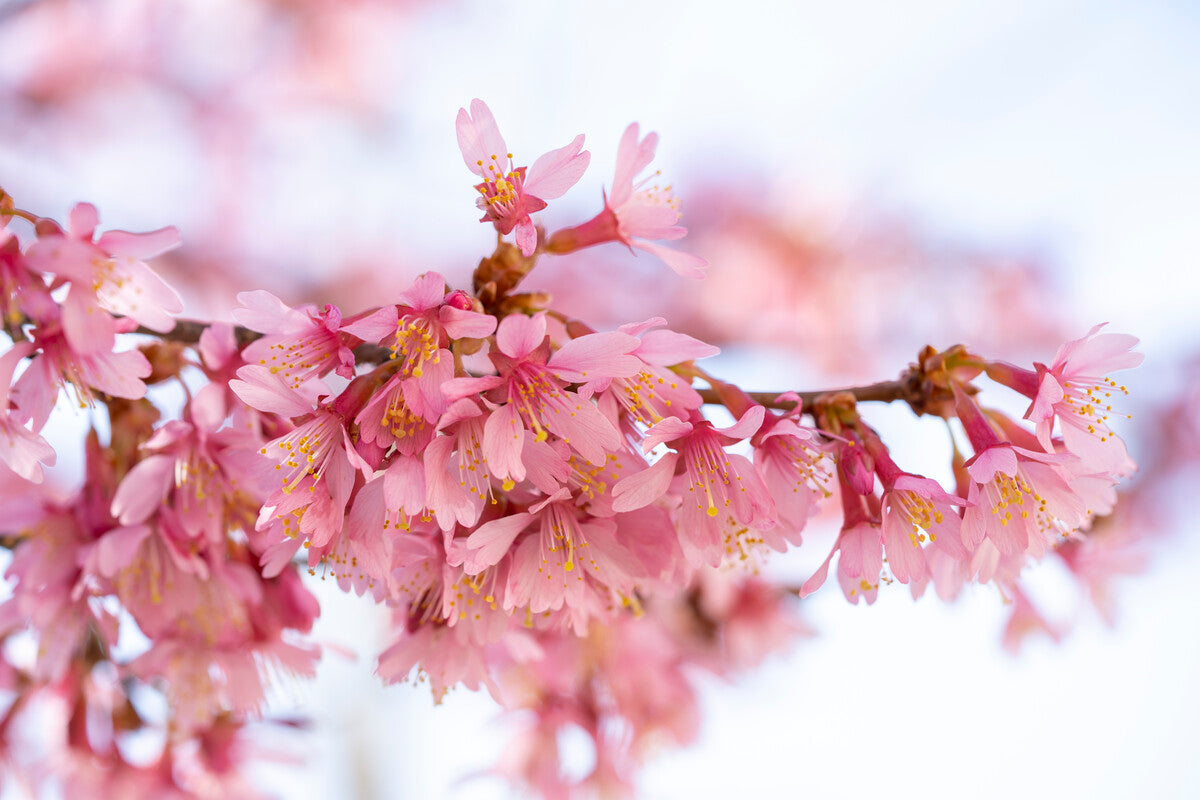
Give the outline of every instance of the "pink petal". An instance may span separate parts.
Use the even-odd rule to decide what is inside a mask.
[[[689,434],[693,431],[693,425],[675,417],[666,417],[648,429],[642,443],[642,449],[644,453],[648,453],[660,444],[678,439]]]
[[[537,243],[537,229],[529,216],[525,215],[517,221],[515,228],[515,240],[518,247],[525,257],[529,257],[534,253]]]
[[[464,562],[463,567],[468,574],[477,574],[485,569],[498,563],[509,550],[517,535],[527,528],[534,519],[534,515],[526,512],[522,512],[497,519],[482,525],[467,538],[466,544],[471,551]]]
[[[503,159],[507,153],[507,147],[490,110],[484,102],[478,99],[472,99],[470,113],[465,109],[460,109],[456,121],[456,131],[458,143],[465,162],[469,170],[483,178],[487,177],[486,167],[493,155]]]
[[[554,199],[561,196],[580,180],[590,161],[590,153],[582,150],[585,137],[581,133],[568,145],[549,152],[538,158],[528,170],[524,186],[526,192],[543,200]]]
[[[639,142],[639,127],[637,122],[630,124],[624,132],[619,143],[613,184],[608,200],[610,207],[616,208],[627,202],[633,194],[633,183],[636,176],[653,160],[659,136],[652,132]]]
[[[294,417],[311,412],[316,402],[311,393],[311,385],[306,383],[298,390],[292,390],[267,368],[256,365],[248,365],[240,368],[237,373],[240,380],[231,380],[228,385],[240,399],[251,407],[264,412],[279,414],[286,417]]]
[[[69,213],[69,230],[75,238],[90,240],[99,221],[98,211],[92,203],[77,203]]]
[[[539,313],[532,316],[516,313],[506,317],[500,322],[496,338],[499,349],[506,355],[516,360],[523,359],[541,345],[546,335],[546,322],[544,314]]]
[[[689,278],[700,279],[704,277],[708,262],[702,258],[643,240],[633,240],[632,246],[656,256],[679,275]]]
[[[62,319],[63,332],[70,347],[75,353],[81,355],[111,351],[115,342],[115,329],[112,317],[97,305],[95,296],[90,289],[82,284],[73,283],[62,305]]]
[[[97,541],[95,554],[97,571],[108,577],[116,576],[117,572],[131,564],[136,553],[141,544],[151,533],[151,527],[144,525],[135,525],[115,529],[105,534]]]
[[[122,525],[131,525],[143,522],[164,502],[171,487],[175,466],[175,457],[166,455],[152,455],[139,462],[130,470],[117,488],[111,504],[111,512]]]
[[[646,506],[654,502],[666,493],[674,475],[679,454],[671,452],[665,455],[653,465],[646,469],[623,478],[613,488],[613,510],[619,513],[632,511]]]
[[[701,341],[690,336],[668,330],[653,330],[641,336],[641,344],[635,352],[637,356],[648,363],[663,366],[669,366],[692,360],[714,356],[720,353],[720,348]]]
[[[97,246],[111,255],[141,260],[151,258],[178,247],[182,242],[177,228],[169,226],[154,231],[142,233],[133,233],[122,231],[110,231],[103,234],[96,242]]]
[[[400,508],[410,515],[420,513],[425,507],[425,473],[422,459],[415,457],[399,457],[389,466],[383,477],[384,495],[388,508]]]
[[[274,333],[280,331],[293,314],[293,309],[265,289],[238,293],[237,298],[242,307],[233,310],[233,317],[239,324],[261,333]]]
[[[152,371],[151,365],[144,355],[137,349],[118,353],[95,353],[84,358],[79,365],[80,374],[86,384],[108,394],[127,399],[139,399],[145,395],[146,387],[141,379],[149,376]]]
[[[434,271],[429,271],[418,276],[410,287],[399,296],[399,304],[409,307],[416,311],[424,311],[441,305],[445,295],[446,281],[442,275]]]
[[[238,349],[234,328],[231,324],[224,322],[213,322],[201,333],[199,341],[199,351],[205,365],[211,370],[218,370],[230,362],[236,354]]]
[[[637,374],[644,365],[637,357],[630,355],[641,343],[638,338],[617,332],[605,332],[585,335],[569,341],[551,356],[546,366],[559,377],[572,382],[582,382],[589,379],[627,377]]]
[[[104,306],[116,314],[126,316],[152,330],[162,333],[170,331],[176,325],[172,315],[183,311],[183,303],[177,292],[143,262],[132,259],[115,259],[112,264],[112,276],[100,285],[97,294]]]
[[[394,336],[397,329],[398,312],[396,305],[387,305],[365,316],[344,325],[339,329],[366,342],[377,343],[387,337]]]
[[[0,420],[9,413],[9,396],[13,374],[18,363],[33,352],[34,348],[31,343],[23,341],[16,344],[0,357]]]
[[[439,309],[439,320],[446,332],[452,339],[473,338],[484,338],[491,335],[496,330],[497,322],[495,317],[477,312],[456,308],[452,306],[444,306]]]
[[[716,428],[717,432],[734,439],[744,439],[750,437],[760,428],[765,417],[766,409],[760,405],[751,405],[736,423],[726,428]]]
[[[524,425],[514,405],[506,404],[492,413],[484,424],[483,452],[492,474],[499,478],[511,478],[518,481],[525,478],[525,467],[521,459],[524,440]]]

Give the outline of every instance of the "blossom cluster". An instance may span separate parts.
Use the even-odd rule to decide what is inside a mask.
[[[756,394],[717,379],[698,363],[718,350],[654,317],[601,332],[557,312],[546,296],[514,291],[539,259],[612,242],[651,253],[684,277],[703,277],[703,260],[660,243],[684,236],[677,197],[642,175],[654,156],[658,138],[631,124],[618,143],[616,175],[594,219],[547,234],[533,217],[577,183],[590,163],[581,136],[525,166],[510,153],[488,107],[478,100],[459,112],[456,134],[484,216],[501,237],[467,291],[430,270],[378,307],[347,315],[334,305],[293,307],[264,290],[242,292],[230,323],[176,323],[181,299],[144,261],[179,243],[175,230],[98,234],[95,208],[77,205],[65,230],[0,198],[0,270],[10,347],[0,358],[0,514],[12,553],[0,637],[33,639],[37,656],[3,662],[0,684],[15,694],[0,727],[43,699],[66,709],[53,769],[88,796],[188,796],[243,792],[233,745],[246,722],[264,713],[271,679],[312,675],[320,650],[305,637],[320,612],[299,567],[392,609],[395,636],[377,663],[384,681],[427,680],[438,698],[454,685],[488,689],[501,704],[530,711],[534,724],[504,770],[550,796],[568,793],[547,743],[568,722],[591,734],[598,751],[590,788],[627,789],[632,768],[656,734],[685,743],[694,732],[694,699],[684,666],[697,664],[722,674],[754,664],[800,628],[783,610],[788,595],[755,575],[767,555],[796,549],[817,507],[837,496],[844,522],[828,558],[797,594],[816,592],[832,567],[848,600],[873,602],[882,584],[895,582],[952,599],[968,582],[994,583],[1019,600],[1021,570],[1063,543],[1082,539],[1095,517],[1112,511],[1116,484],[1135,467],[1110,425],[1127,390],[1109,375],[1138,364],[1134,338],[1095,329],[1062,347],[1050,363],[1022,368],[956,347],[924,350],[899,380],[862,391]],[[952,487],[905,470],[857,408],[867,400],[904,400],[917,412],[957,421]],[[61,495],[42,479],[57,455],[42,435],[63,389],[83,406],[105,406],[109,441],[89,434],[83,487]],[[976,380],[983,375],[1028,399],[1027,425],[980,403]],[[166,745],[149,761],[130,756],[125,734],[159,729]],[[182,387],[181,407],[147,399],[148,384]],[[155,716],[138,707],[140,692],[163,695],[168,710]],[[734,420],[723,427],[705,412],[722,405]],[[134,334],[152,341],[117,351]]]

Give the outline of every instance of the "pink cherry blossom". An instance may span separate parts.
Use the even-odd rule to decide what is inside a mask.
[[[346,337],[341,334],[341,312],[330,304],[319,311],[310,306],[293,309],[268,292],[258,290],[239,294],[238,299],[242,306],[234,311],[234,317],[242,325],[267,335],[245,347],[242,358],[249,364],[257,364],[278,375],[294,389],[309,379],[334,371],[347,379],[354,376],[354,358]]]
[[[456,125],[459,146],[468,169],[483,180],[475,187],[481,196],[475,201],[484,214],[480,221],[493,223],[501,234],[506,235],[515,230],[517,246],[526,257],[532,255],[537,246],[537,233],[530,215],[544,209],[547,200],[559,198],[578,181],[589,164],[590,152],[582,150],[584,135],[579,135],[570,144],[542,155],[529,167],[516,167],[490,110],[483,101],[476,99],[471,102],[470,111],[459,109]]]
[[[752,435],[761,425],[766,410],[757,405],[749,408],[735,424],[726,428],[719,428],[695,414],[689,423],[670,416],[649,429],[642,448],[648,452],[661,443],[670,442],[672,450],[657,460],[651,467],[622,479],[613,489],[615,511],[629,511],[644,507],[658,500],[677,482],[682,502],[676,527],[684,553],[693,565],[717,566],[728,552],[743,550],[735,539],[751,534],[751,528],[769,528],[775,524],[774,504],[754,466],[743,456],[728,453],[724,448]]]
[[[1083,459],[1089,472],[1106,472],[1121,476],[1130,474],[1135,468],[1121,440],[1109,427],[1109,419],[1114,414],[1113,395],[1128,395],[1128,390],[1107,375],[1112,372],[1139,366],[1144,356],[1131,350],[1138,342],[1137,338],[1125,334],[1101,333],[1103,324],[1094,327],[1083,337],[1062,345],[1050,365],[1036,364],[1036,373],[997,361],[988,365],[988,375],[1032,399],[1025,418],[1035,423],[1038,440],[1048,452],[1056,452],[1051,440],[1054,423],[1058,421],[1065,449]]]
[[[1088,524],[1093,513],[1080,491],[1092,492],[1091,480],[1110,487],[1113,481],[1100,476],[1082,476],[1068,469],[1079,462],[1071,455],[1038,452],[1001,440],[974,401],[956,388],[958,413],[976,454],[963,465],[970,482],[962,525],[963,542],[973,551],[986,539],[1000,557],[1026,554],[1041,556],[1051,546]],[[985,570],[980,580],[989,580],[989,573]]]
[[[798,403],[796,409],[787,416],[768,415],[764,419],[763,427],[753,436],[755,465],[758,469],[768,490],[775,501],[778,521],[781,527],[797,533],[804,528],[819,499],[830,496],[831,464],[814,430],[801,425],[796,421],[800,408]]]
[[[647,186],[661,174],[657,170],[637,183],[637,177],[649,164],[655,153],[658,137],[656,133],[651,133],[639,140],[639,125],[633,122],[625,131],[619,143],[616,169],[611,192],[605,198],[605,209],[593,219],[576,227],[556,232],[546,245],[549,252],[566,253],[604,242],[618,241],[633,249],[639,249],[656,256],[683,277],[702,278],[708,262],[702,258],[666,247],[656,242],[676,240],[686,235],[687,229],[677,224],[681,216],[678,202],[669,185],[661,188],[657,183]]]
[[[150,258],[177,247],[180,243],[177,229],[169,227],[143,234],[109,231],[93,239],[99,219],[96,207],[82,202],[71,209],[68,233],[41,235],[27,253],[29,265],[65,278],[72,282],[72,294],[86,294],[102,308],[117,315],[128,317],[154,331],[167,332],[175,325],[172,316],[184,308],[178,294],[144,263],[143,259]]]
[[[639,339],[619,332],[589,334],[571,340],[550,354],[545,315],[512,314],[502,320],[495,337],[499,351],[489,354],[500,375],[475,378],[459,378],[447,383],[447,394],[453,399],[483,390],[490,401],[504,404],[490,414],[485,425],[483,447],[494,475],[521,481],[526,475],[521,459],[525,428],[533,431],[540,442],[552,434],[556,435],[592,464],[603,464],[606,451],[617,449],[621,440],[617,430],[592,403],[565,388],[569,383],[598,378],[626,377],[638,373],[643,363],[629,354],[639,346]]]

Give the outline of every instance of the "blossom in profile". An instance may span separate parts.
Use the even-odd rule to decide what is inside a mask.
[[[1050,366],[1035,364],[1036,372],[1003,363],[988,364],[989,376],[1027,396],[1032,402],[1024,417],[1035,424],[1039,442],[1049,452],[1056,452],[1051,436],[1057,419],[1064,449],[1080,458],[1091,472],[1104,472],[1119,476],[1129,475],[1135,468],[1122,441],[1109,427],[1109,420],[1114,414],[1113,398],[1128,395],[1128,389],[1107,375],[1112,372],[1137,367],[1143,360],[1143,354],[1131,351],[1139,343],[1137,338],[1126,334],[1100,333],[1105,324],[1094,326],[1084,337],[1062,344]]]
[[[652,132],[639,140],[639,124],[633,123],[625,130],[618,147],[617,164],[611,192],[605,198],[605,207],[596,217],[576,227],[556,232],[547,243],[547,251],[555,253],[567,253],[600,243],[618,241],[631,248],[643,250],[659,258],[681,276],[702,279],[707,263],[703,258],[660,245],[658,241],[674,241],[686,235],[688,229],[677,224],[681,216],[680,205],[670,186],[661,186],[654,182],[660,174],[657,170],[641,180],[636,180],[653,158],[657,147],[658,135]]]
[[[584,135],[580,134],[570,144],[540,156],[531,167],[516,166],[488,106],[482,100],[474,99],[469,110],[460,108],[456,123],[458,143],[467,167],[483,180],[475,186],[480,195],[476,203],[484,213],[481,222],[492,222],[503,236],[515,231],[517,245],[526,258],[534,253],[537,242],[537,232],[530,215],[546,208],[546,200],[559,198],[581,178],[590,161],[590,152],[582,150]]]

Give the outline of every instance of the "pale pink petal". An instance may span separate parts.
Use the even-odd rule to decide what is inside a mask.
[[[441,305],[446,292],[446,282],[444,277],[435,271],[430,271],[422,274],[415,279],[410,287],[399,295],[399,303],[416,311],[424,311]]]
[[[456,131],[458,143],[465,162],[469,170],[483,178],[487,178],[486,166],[493,155],[503,159],[507,153],[507,147],[490,110],[484,102],[478,99],[472,99],[470,113],[465,109],[460,109],[456,121]]]
[[[9,396],[12,380],[17,364],[32,353],[34,349],[33,345],[25,340],[17,343],[6,352],[0,359],[0,420],[9,413]]]
[[[208,383],[199,389],[194,396],[190,404],[190,415],[197,428],[209,432],[214,432],[219,429],[228,413],[226,402],[225,387],[218,383]]]
[[[225,322],[214,322],[204,329],[200,336],[199,343],[199,351],[205,365],[211,370],[218,370],[228,364],[237,354],[238,348],[234,327],[230,324]]]
[[[311,383],[306,383],[297,390],[293,390],[276,375],[271,373],[269,368],[256,365],[248,365],[240,368],[237,372],[239,380],[229,380],[229,386],[240,399],[251,407],[264,412],[279,414],[286,417],[294,417],[311,412],[315,404]]]
[[[533,514],[522,512],[497,519],[480,526],[468,537],[466,543],[470,550],[463,564],[464,572],[474,575],[499,562],[508,551],[517,535],[527,528],[535,518]]]
[[[41,483],[43,479],[43,466],[53,466],[56,462],[56,454],[52,446],[41,436],[32,432],[14,419],[6,419],[0,413],[0,462],[6,463],[16,474],[33,483]]]
[[[649,505],[665,494],[669,487],[675,472],[678,454],[673,452],[665,455],[653,465],[646,469],[623,478],[613,488],[613,510],[619,513],[632,511]]]
[[[519,360],[524,358],[541,345],[546,335],[546,323],[545,314],[539,313],[531,316],[515,313],[507,316],[500,322],[496,336],[497,345],[502,352],[511,358]]]
[[[620,332],[635,336],[639,336],[649,330],[659,327],[665,327],[668,323],[666,319],[662,317],[652,317],[640,323],[629,323],[621,325],[618,329]]]
[[[441,387],[441,392],[445,400],[452,405],[464,399],[503,385],[504,380],[497,376],[482,376],[480,377],[469,377],[455,378],[443,383]]]
[[[261,333],[279,333],[293,317],[295,311],[269,292],[260,290],[238,293],[237,299],[241,306],[232,311],[234,319],[241,325]]]
[[[676,240],[684,237],[687,232],[686,228],[677,224],[680,218],[680,212],[673,206],[659,203],[641,202],[640,196],[620,209],[619,220],[620,229],[625,238],[639,237],[656,240]]]
[[[94,353],[80,362],[80,374],[86,384],[108,394],[127,399],[139,399],[145,395],[146,387],[141,379],[150,376],[152,367],[144,355],[137,349],[118,353]]]
[[[582,150],[585,137],[581,133],[568,145],[549,152],[539,157],[527,171],[524,189],[527,193],[545,200],[558,198],[578,182],[590,162],[590,153]]]
[[[637,122],[629,124],[619,142],[614,179],[608,201],[611,207],[619,207],[628,201],[632,195],[634,178],[653,160],[659,136],[652,132],[639,142],[639,127]]]
[[[911,527],[903,518],[901,514],[893,512],[885,516],[883,527],[883,535],[889,567],[896,580],[905,584],[928,577],[923,551]]]
[[[394,336],[397,329],[398,312],[395,305],[387,305],[365,316],[341,326],[339,329],[366,342],[378,343],[386,337]]]
[[[99,573],[112,578],[122,569],[131,564],[140,545],[151,534],[151,527],[144,525],[136,525],[115,529],[105,534],[96,542],[95,567]]]
[[[678,274],[684,277],[699,279],[704,277],[708,263],[705,259],[683,252],[642,240],[635,240],[630,244],[635,248],[642,250],[656,256]]]
[[[492,474],[500,478],[511,478],[518,481],[525,478],[525,468],[521,458],[524,440],[524,427],[519,413],[513,405],[507,404],[494,411],[484,424],[483,452]]]
[[[175,456],[163,455],[152,455],[139,462],[127,473],[114,494],[110,511],[122,525],[131,525],[143,522],[163,503],[173,483],[175,464]]]
[[[526,215],[517,222],[515,228],[515,241],[522,254],[526,257],[531,256],[535,251],[537,244],[537,231],[535,226],[530,217]]]
[[[648,429],[642,443],[642,449],[644,453],[648,453],[660,444],[678,439],[691,433],[693,429],[692,424],[675,417],[666,417]]]
[[[802,585],[798,594],[801,599],[806,598],[822,586],[827,579],[829,567],[833,556],[838,550],[838,543],[834,547],[815,573],[807,580]]]
[[[403,456],[396,459],[388,468],[383,477],[384,496],[388,508],[401,509],[411,515],[420,513],[424,508],[426,500],[424,464],[421,459],[416,457]]]
[[[452,306],[444,306],[439,309],[439,320],[446,332],[452,339],[473,338],[484,338],[491,335],[496,330],[497,322],[495,317],[477,312],[456,308]]]
[[[550,357],[546,366],[559,377],[572,382],[580,382],[602,378],[629,377],[638,373],[644,365],[637,357],[630,355],[639,345],[641,340],[627,334],[616,332],[590,334],[572,339]]]
[[[126,316],[157,332],[164,333],[170,331],[175,325],[173,315],[183,311],[183,303],[177,292],[143,262],[132,259],[118,259],[113,261],[112,272],[97,290],[97,296],[105,307],[116,314]]]
[[[668,330],[654,330],[641,335],[641,343],[635,353],[639,358],[648,363],[663,366],[669,366],[692,360],[714,356],[720,353],[719,348],[689,336]]]
[[[69,230],[75,238],[90,240],[99,221],[98,211],[92,203],[77,203],[69,213]]]
[[[971,459],[966,465],[967,471],[973,481],[980,483],[988,483],[998,472],[1011,476],[1015,476],[1017,472],[1017,458],[1013,448],[1005,446],[996,446],[988,448]]]
[[[71,350],[80,355],[111,351],[115,342],[115,330],[112,317],[97,305],[94,295],[89,287],[73,283],[62,305],[62,314],[61,318],[64,334]]]
[[[753,435],[761,426],[765,417],[766,409],[760,405],[752,405],[745,411],[740,419],[732,425],[725,428],[715,428],[717,432],[734,439],[744,439]]]
[[[151,258],[180,246],[181,240],[178,229],[173,226],[169,226],[154,231],[137,233],[116,230],[106,232],[96,240],[96,245],[106,252],[114,256],[125,257],[140,260]]]

